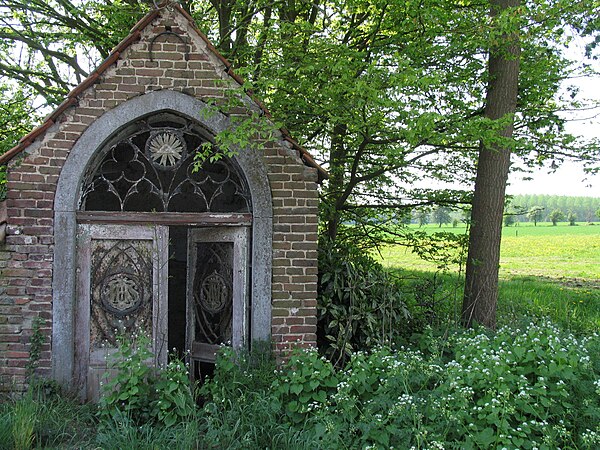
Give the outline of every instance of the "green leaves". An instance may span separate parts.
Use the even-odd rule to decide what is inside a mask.
[[[443,337],[423,336],[424,349],[376,347],[367,352],[352,352],[345,366],[337,369],[314,350],[294,352],[280,370],[259,366],[250,370],[243,356],[235,356],[231,349],[225,351],[239,363],[230,366],[219,358],[215,378],[209,382],[211,395],[204,409],[209,425],[207,431],[218,447],[249,448],[280,448],[273,444],[272,433],[285,429],[302,439],[301,448],[454,448],[469,449],[492,448],[597,448],[597,425],[600,414],[600,365],[597,335],[581,338],[565,332],[548,322],[503,328],[496,333],[483,330],[452,330]],[[222,364],[227,365],[228,371],[221,371]]]
[[[106,374],[107,383],[103,385],[99,414],[103,421],[119,420],[124,415],[136,424],[154,423],[169,427],[188,419],[195,413],[196,407],[186,367],[180,360],[172,359],[163,369],[150,366],[153,355],[150,350],[150,339],[143,334],[130,341],[124,338],[119,338],[119,348],[110,358],[111,374]]]
[[[273,382],[271,389],[274,395],[278,396],[286,406],[286,412],[292,423],[299,423],[305,420],[311,412],[327,404],[329,395],[333,393],[338,383],[338,377],[331,363],[317,354],[316,350],[294,352],[282,371],[283,377],[277,377]]]
[[[592,35],[596,33],[594,1],[568,2],[561,0],[523,2],[523,6],[488,19],[489,2],[456,2],[422,1],[384,2],[369,0],[277,3],[244,0],[212,3],[204,0],[188,0],[182,3],[240,74],[249,80],[240,90],[230,90],[247,110],[245,93],[251,89],[277,119],[332,173],[331,181],[323,188],[323,224],[366,224],[387,209],[406,209],[424,199],[415,182],[424,179],[470,184],[474,171],[474,152],[480,141],[511,147],[529,166],[566,154],[596,165],[598,146],[589,145],[564,134],[564,118],[556,111],[585,106],[580,97],[557,99],[561,80],[573,73],[574,66],[559,51],[571,34],[564,31],[569,25]],[[24,91],[40,97],[35,102],[52,105],[61,101],[64,94],[91,71],[149,8],[152,2],[136,0],[33,1],[13,0],[0,5],[0,74]],[[497,133],[509,118],[493,122],[482,118],[487,82],[486,54],[490,47],[505,45],[509,34],[520,34],[523,44],[521,76],[515,138],[498,142]],[[278,136],[279,125],[264,120],[251,110],[239,115],[238,105],[225,99],[218,109],[231,116],[234,127],[217,135],[213,144],[201,147],[197,162],[233,155],[241,147],[260,147]],[[453,192],[448,201],[465,201],[461,192]],[[22,120],[18,136],[30,127],[30,121]],[[361,230],[340,237],[353,240]],[[437,201],[433,194],[427,201]]]
[[[318,337],[322,351],[332,359],[336,365],[343,365],[352,351],[368,348],[378,345],[390,345],[399,335],[399,330],[406,324],[409,313],[400,291],[399,283],[377,263],[361,249],[350,245],[335,245],[322,241],[319,250],[318,321]]]

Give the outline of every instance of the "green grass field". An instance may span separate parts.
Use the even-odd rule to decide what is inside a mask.
[[[550,223],[522,224],[518,226],[504,227],[501,249],[499,302],[498,318],[500,323],[507,323],[529,314],[549,316],[566,327],[579,330],[600,331],[600,225],[579,224],[573,227],[563,223],[553,227]],[[412,278],[432,277],[437,273],[436,278],[439,282],[438,297],[450,300],[449,313],[456,314],[457,304],[461,299],[463,267],[453,266],[448,273],[440,273],[435,263],[424,261],[405,247],[389,246],[381,249],[380,259],[384,265],[403,277]],[[465,234],[467,229],[458,227],[429,225],[421,228],[429,232],[446,231]]]
[[[501,250],[500,273],[501,278],[509,276],[538,276],[558,279],[569,278],[582,278],[588,280],[600,280],[600,225],[580,224],[576,226],[561,225],[553,226],[548,223],[539,223],[536,228],[531,224],[520,224],[520,226],[504,227]],[[408,248],[389,246],[381,249],[381,260],[386,267],[431,271],[436,269],[437,264],[422,260]],[[456,227],[428,225],[420,229],[430,232],[444,231],[460,234],[466,233],[465,227]]]

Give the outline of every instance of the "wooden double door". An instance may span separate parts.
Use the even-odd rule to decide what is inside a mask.
[[[87,223],[78,225],[77,248],[77,309],[75,319],[75,378],[82,396],[92,401],[99,398],[101,381],[110,371],[111,355],[116,352],[119,340],[136,341],[142,333],[150,338],[153,360],[147,363],[158,366],[166,364],[170,353],[186,358],[190,366],[190,377],[195,378],[201,375],[201,366],[214,363],[216,350],[222,345],[230,345],[237,348],[246,346],[249,329],[249,265],[248,261],[249,228],[245,226],[224,226],[202,227],[137,224],[132,225]]]

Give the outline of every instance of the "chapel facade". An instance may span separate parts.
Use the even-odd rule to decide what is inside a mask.
[[[8,195],[0,207],[4,214],[0,262],[0,385],[13,387],[25,384],[32,330],[37,322],[46,338],[37,370],[90,399],[97,398],[100,380],[107,368],[106,356],[115,350],[119,336],[132,339],[140,332],[150,335],[156,364],[164,364],[171,350],[190,359],[192,377],[200,377],[214,361],[218,346],[249,347],[260,341],[271,341],[278,352],[315,345],[316,334],[318,182],[327,175],[311,156],[282,130],[274,140],[253,142],[252,148],[239,148],[216,160],[197,160],[197,151],[214,147],[216,134],[235,125],[231,117],[210,107],[242,84],[227,62],[195,26],[191,17],[177,5],[166,5],[151,12],[139,22],[109,56],[36,130],[24,137],[16,147],[0,157],[0,163],[8,164]],[[260,103],[246,95],[246,107],[234,113],[242,115],[254,111],[268,115]]]

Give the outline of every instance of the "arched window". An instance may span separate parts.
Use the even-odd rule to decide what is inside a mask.
[[[213,162],[207,160],[200,164],[195,157],[200,146],[211,145],[199,125],[171,113],[160,113],[137,121],[128,126],[107,143],[99,153],[99,160],[85,179],[79,208],[84,211],[149,212],[186,212],[251,213],[251,196],[246,182],[235,162],[226,156]]]

